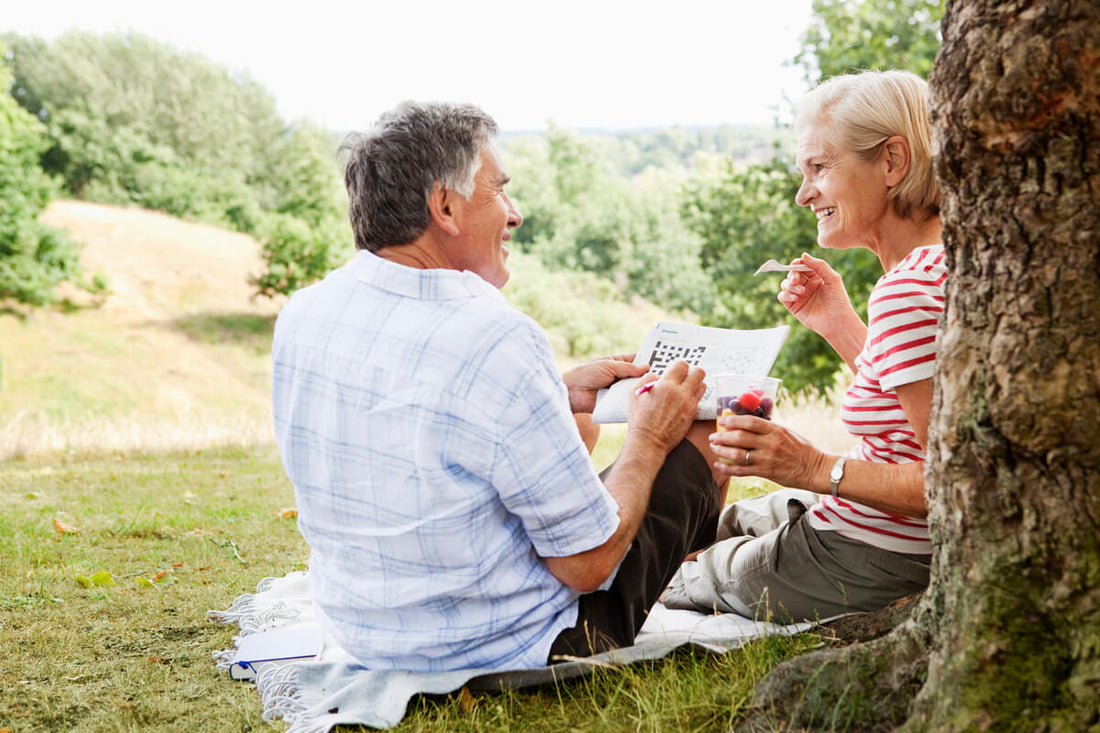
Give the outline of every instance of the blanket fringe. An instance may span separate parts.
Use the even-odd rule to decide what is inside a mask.
[[[212,656],[218,669],[228,671],[237,658],[237,648],[241,637],[283,626],[284,622],[298,619],[301,615],[301,610],[292,607],[283,601],[276,601],[266,610],[260,612],[256,597],[270,591],[277,584],[297,573],[292,573],[285,577],[267,577],[258,582],[256,592],[243,594],[236,598],[227,610],[207,610],[207,618],[220,623],[237,623],[240,633],[233,638],[233,648],[213,651]]]
[[[237,623],[240,628],[242,636],[269,630],[281,625],[281,621],[298,619],[302,610],[293,608],[283,601],[277,601],[268,609],[262,612],[257,609],[256,596],[263,592],[264,583],[268,580],[278,580],[270,578],[261,583],[257,594],[244,594],[235,599],[230,608],[223,611],[209,610],[206,615],[209,619],[222,623]]]
[[[302,719],[308,710],[298,697],[298,665],[267,666],[263,665],[256,678],[256,686],[261,697],[263,710],[262,719],[266,722],[271,723],[280,718],[289,726],[287,730],[296,733],[325,733],[331,726],[316,723],[312,724]]]

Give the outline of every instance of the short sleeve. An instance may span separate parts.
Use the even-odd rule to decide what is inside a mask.
[[[550,351],[541,332],[537,332],[531,344],[530,368],[516,384],[499,418],[500,433],[498,451],[491,479],[507,509],[519,517],[537,553],[545,558],[572,555],[598,547],[613,535],[619,524],[618,507],[597,474],[571,414],[565,387],[551,359],[546,358]]]
[[[882,278],[876,286],[869,301],[868,356],[882,389],[893,390],[898,386],[930,378],[933,374],[937,347],[936,338],[939,319],[943,311],[943,285],[941,275],[933,271],[917,270],[907,270],[890,273]]]

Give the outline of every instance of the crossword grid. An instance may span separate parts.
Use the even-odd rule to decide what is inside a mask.
[[[688,362],[691,366],[698,366],[700,361],[706,350],[706,345],[701,345],[693,348],[677,344],[671,344],[658,340],[654,346],[654,350],[649,362],[652,371],[657,374],[663,374],[667,367],[674,361],[681,360]]]

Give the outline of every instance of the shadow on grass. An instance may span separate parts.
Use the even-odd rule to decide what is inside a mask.
[[[181,317],[171,320],[170,324],[194,341],[205,344],[224,345],[237,345],[252,349],[259,353],[270,352],[275,316],[250,313],[201,313]]]

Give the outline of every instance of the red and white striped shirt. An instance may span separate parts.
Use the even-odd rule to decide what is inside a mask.
[[[898,464],[926,459],[894,390],[899,386],[932,377],[937,348],[936,327],[944,309],[945,257],[942,245],[917,248],[877,282],[870,296],[867,341],[856,360],[857,376],[842,401],[841,417],[850,433],[862,439],[849,455],[851,459]],[[825,495],[809,512],[810,525],[815,529],[839,531],[848,538],[894,552],[926,555],[931,552],[926,520],[884,512],[844,499]]]

